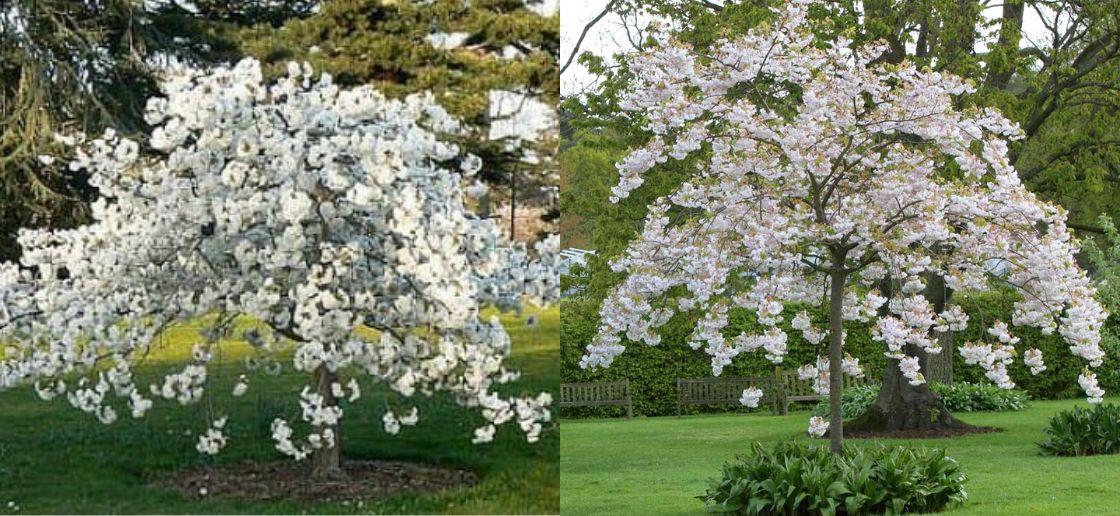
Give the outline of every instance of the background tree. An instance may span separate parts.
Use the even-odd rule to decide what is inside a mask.
[[[1023,187],[1008,159],[1007,139],[1019,136],[1019,129],[992,109],[957,109],[956,96],[972,90],[955,76],[884,62],[892,47],[816,41],[807,24],[807,1],[795,1],[776,13],[776,20],[742,37],[717,41],[702,51],[671,41],[634,58],[632,87],[619,100],[652,136],[619,164],[620,181],[612,190],[612,202],[626,197],[644,182],[644,173],[670,160],[683,162],[693,171],[672,194],[652,203],[643,232],[611,265],[626,278],[603,302],[600,333],[588,347],[582,366],[606,367],[625,349],[622,338],[658,345],[656,330],[679,311],[701,315],[689,345],[709,353],[716,376],[739,354],[762,349],[775,364],[784,360],[788,337],[782,329],[784,302],[826,301],[828,331],[821,331],[804,311],[791,324],[812,345],[828,336],[829,355],[800,368],[798,373],[831,398],[832,451],[842,450],[841,373],[860,374],[857,358],[843,355],[843,319],[875,320],[875,338],[885,344],[890,361],[879,400],[890,400],[885,411],[872,406],[859,425],[880,430],[961,426],[927,388],[919,353],[941,353],[934,334],[965,327],[969,321],[958,306],[936,312],[925,296],[927,272],[942,277],[953,289],[988,290],[993,260],[1007,269],[1006,282],[1021,292],[1012,323],[1061,333],[1073,353],[1095,368],[1101,365],[1100,328],[1106,316],[1085,273],[1077,268],[1063,210],[1040,201]],[[989,379],[1005,388],[1013,387],[1005,368],[1016,354],[1008,323],[996,321],[989,329],[990,342],[963,345],[961,355],[985,368]],[[759,334],[724,335],[730,309],[750,310],[767,329]],[[1095,375],[1086,367],[1079,381],[1093,403],[1102,399]],[[1045,369],[1039,350],[1031,348],[1022,354],[1035,375]],[[763,393],[754,387],[743,392],[743,404],[756,406]],[[873,287],[889,276],[901,287],[883,293]],[[809,433],[822,436],[826,429],[823,419],[813,418]]]
[[[78,2],[66,0],[13,0],[0,9],[0,261],[15,259],[19,253],[15,238],[18,228],[30,226],[70,227],[88,219],[88,203],[95,194],[82,174],[68,171],[64,160],[38,160],[39,155],[56,155],[61,149],[53,139],[54,133],[78,130],[93,134],[112,127],[123,134],[137,136],[148,129],[142,117],[146,100],[156,92],[157,68],[171,61],[198,63],[232,59],[235,48],[224,34],[241,24],[278,21],[307,13],[310,5],[302,0],[255,2],[207,1],[190,2],[138,2],[131,0],[101,0]]]
[[[266,75],[282,74],[288,60],[309,61],[316,69],[331,73],[340,85],[371,84],[393,98],[421,91],[432,91],[440,103],[472,129],[455,140],[467,151],[483,158],[484,167],[479,178],[496,188],[480,208],[488,213],[490,204],[513,198],[521,202],[547,207],[549,220],[558,218],[557,207],[547,190],[557,184],[555,157],[557,140],[554,126],[534,135],[501,128],[508,120],[533,108],[541,122],[555,126],[553,110],[559,99],[559,12],[547,12],[541,0],[492,0],[478,1],[440,0],[429,2],[338,0],[323,3],[317,16],[294,20],[279,27],[258,26],[238,34],[242,52],[265,62]]]

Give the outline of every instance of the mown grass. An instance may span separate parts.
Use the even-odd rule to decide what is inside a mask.
[[[718,475],[722,464],[745,451],[750,441],[806,440],[807,411],[787,416],[729,414],[655,418],[596,420],[564,420],[561,425],[561,511],[565,514],[703,514],[703,502],[694,498],[704,493],[709,479]],[[965,467],[968,474],[968,502],[949,513],[978,515],[1065,514],[1120,515],[1120,455],[1071,458],[1041,457],[1034,443],[1042,439],[1042,429],[1053,413],[1087,403],[1083,400],[1035,401],[1029,409],[1019,412],[962,414],[962,419],[972,424],[1000,427],[1004,432],[930,440],[883,440],[888,443],[944,448]],[[850,440],[854,443],[874,443],[870,440]]]
[[[554,513],[559,511],[558,430],[547,428],[538,444],[527,444],[519,430],[505,426],[492,444],[471,445],[472,430],[483,422],[476,410],[459,407],[443,396],[403,400],[382,387],[363,380],[363,398],[346,409],[343,425],[346,458],[403,460],[468,469],[477,473],[481,482],[473,488],[438,494],[405,494],[361,503],[250,502],[211,497],[185,497],[172,490],[154,486],[151,481],[187,468],[247,461],[286,460],[273,448],[269,426],[276,416],[298,421],[298,393],[308,382],[307,376],[292,371],[288,361],[280,376],[251,373],[249,394],[237,399],[229,394],[252,349],[240,342],[224,342],[211,370],[206,401],[184,408],[173,402],[159,401],[143,420],[133,420],[122,406],[118,422],[107,426],[71,407],[65,399],[42,402],[30,387],[0,392],[0,515],[10,511],[9,500],[23,513]],[[548,391],[557,396],[559,379],[558,348],[559,309],[502,316],[513,339],[512,366],[522,371],[522,378],[501,390],[510,394]],[[168,330],[160,345],[137,371],[137,385],[145,387],[160,380],[165,373],[182,367],[193,343],[198,342],[197,324],[182,324]],[[205,430],[210,415],[229,415],[230,445],[215,457],[202,456],[194,448],[198,433]],[[387,405],[404,411],[414,405],[420,407],[421,423],[394,436],[384,433],[380,419]],[[537,315],[538,326],[527,327],[524,320],[530,313]]]

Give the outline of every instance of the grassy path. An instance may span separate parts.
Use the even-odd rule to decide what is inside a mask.
[[[703,514],[703,502],[693,497],[704,493],[708,479],[718,475],[721,465],[746,448],[750,441],[772,442],[785,439],[806,439],[807,411],[787,416],[737,414],[606,420],[563,420],[561,427],[561,509],[564,514]],[[1052,413],[1088,403],[1081,400],[1035,402],[1030,409],[1019,412],[963,414],[962,419],[970,423],[1000,427],[1005,432],[932,440],[891,442],[944,448],[967,469],[969,501],[949,514],[973,515],[1072,514],[1095,515],[1120,515],[1120,455],[1078,458],[1040,457],[1034,444]]]

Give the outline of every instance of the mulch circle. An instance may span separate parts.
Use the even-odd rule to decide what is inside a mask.
[[[968,426],[964,427],[937,428],[925,429],[914,429],[887,431],[868,431],[864,430],[852,431],[844,430],[844,438],[876,438],[899,439],[919,439],[952,437],[971,434],[983,434],[1003,431],[1003,429],[992,427],[985,427]]]
[[[182,471],[172,476],[156,481],[158,485],[175,489],[187,497],[198,498],[215,496],[251,500],[343,501],[375,499],[406,492],[434,492],[471,487],[479,482],[478,475],[468,471],[403,462],[383,461],[345,461],[342,466],[346,474],[344,479],[312,479],[308,466],[287,461],[266,463],[251,462]]]

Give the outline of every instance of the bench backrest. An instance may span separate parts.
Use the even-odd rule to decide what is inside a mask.
[[[743,391],[752,386],[763,390],[763,401],[768,400],[776,394],[772,388],[774,379],[770,377],[708,377],[706,378],[686,378],[677,380],[678,402],[687,404],[716,403],[738,403]]]
[[[782,373],[782,378],[786,396],[791,397],[824,397],[814,391],[810,380],[801,380],[795,371],[787,371]],[[859,377],[853,377],[846,374],[842,376],[844,388],[867,385],[874,382],[866,375]]]
[[[630,402],[630,389],[628,380],[609,382],[567,383],[561,384],[560,397],[561,404],[570,406],[583,405],[624,404]]]

